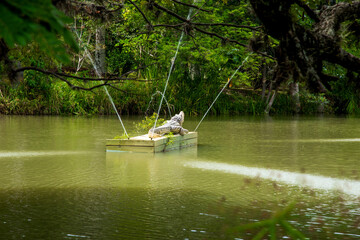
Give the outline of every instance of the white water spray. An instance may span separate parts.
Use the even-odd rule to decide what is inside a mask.
[[[360,138],[341,138],[339,139],[288,139],[280,140],[276,139],[270,140],[266,140],[265,142],[269,141],[270,142],[275,142],[279,143],[284,142],[305,143],[337,143],[341,142],[345,143],[352,142],[360,142]]]
[[[328,191],[340,191],[347,194],[352,195],[356,197],[360,197],[360,181],[357,180],[343,179],[336,178],[310,174],[292,172],[280,170],[254,167],[248,167],[240,165],[214,162],[202,161],[192,161],[185,163],[185,167],[194,168],[204,170],[216,171],[246,176],[254,178],[259,178],[266,179],[274,181],[282,182],[286,184],[303,187],[308,187],[310,188]]]
[[[168,82],[174,67],[174,64],[176,60],[179,49],[184,35],[184,31],[182,31],[177,47],[174,58],[172,59],[171,64],[171,66],[168,75],[165,85],[164,90],[162,94],[162,97],[159,106],[153,129],[153,135],[155,130],[158,118],[158,117],[160,113],[161,108],[164,97],[168,84]],[[193,8],[190,8],[189,11],[187,18],[187,20],[190,20],[190,17],[193,10]],[[194,0],[194,3],[196,3],[196,0]]]
[[[214,104],[217,100],[221,93],[223,92],[226,87],[230,82],[235,75],[240,69],[247,60],[248,58],[251,54],[249,54],[243,61],[241,64],[232,75],[230,78],[223,87],[222,89],[216,97],[215,99],[210,106],[206,112],[203,117],[200,121],[196,128],[195,128],[194,132],[196,132],[196,131],[208,113]]]
[[[167,104],[167,106],[170,117],[172,117],[171,110],[170,111],[170,106],[162,92],[158,91],[156,91],[151,97],[151,99],[148,104],[148,106],[145,112],[146,113],[147,113],[150,107],[151,102],[153,101],[155,95],[156,96],[158,94],[162,95],[166,104]]]
[[[111,96],[109,92],[108,91],[107,87],[105,85],[103,86],[108,97],[111,103],[113,108],[115,111],[122,126],[127,137],[129,138],[129,136],[126,130],[119,113],[118,112]],[[93,66],[96,73],[99,78],[102,78],[102,76],[99,72],[98,68],[96,64],[93,60],[86,46],[84,46],[84,49],[87,56]],[[78,33],[75,28],[75,32],[81,44],[81,39]]]

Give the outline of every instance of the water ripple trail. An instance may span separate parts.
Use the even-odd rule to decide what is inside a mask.
[[[0,158],[11,158],[30,157],[48,156],[65,155],[70,155],[85,154],[89,152],[83,151],[20,151],[18,152],[0,152]]]
[[[205,170],[217,171],[234,174],[242,175],[250,177],[256,177],[269,180],[282,182],[290,185],[294,185],[304,187],[309,187],[315,189],[332,191],[337,190],[347,194],[352,195],[356,197],[360,197],[360,181],[335,178],[309,174],[301,173],[290,172],[281,170],[260,168],[254,167],[248,167],[240,165],[213,162],[199,161],[194,161],[184,164],[185,167],[195,168]]]

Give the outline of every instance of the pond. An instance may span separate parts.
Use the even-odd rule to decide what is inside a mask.
[[[286,220],[310,239],[360,239],[360,126],[358,118],[327,117],[207,117],[199,129],[199,146],[176,151],[156,154],[117,153],[105,152],[105,139],[122,134],[121,126],[116,116],[102,117],[0,116],[0,239],[250,239],[261,229],[240,232],[235,230],[240,226],[270,218],[273,213],[286,208],[291,202],[295,205]],[[129,133],[135,133],[134,124],[140,121],[141,117],[125,117],[124,121]],[[193,130],[198,122],[198,118],[185,118],[184,127]],[[278,238],[288,239],[287,232],[279,226]]]

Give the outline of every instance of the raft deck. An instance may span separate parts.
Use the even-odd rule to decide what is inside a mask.
[[[170,136],[165,136],[157,138],[152,138],[154,139],[149,138],[147,134],[129,138],[131,139],[108,139],[106,142],[106,152],[136,152],[151,153],[164,152],[173,150],[180,149],[187,147],[197,146],[197,132],[190,132],[182,136],[177,134]]]

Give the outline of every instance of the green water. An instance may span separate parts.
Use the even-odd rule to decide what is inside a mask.
[[[269,218],[274,211],[281,210],[294,201],[296,205],[288,219],[290,223],[311,239],[360,239],[360,118],[310,117],[266,118],[238,117],[208,117],[198,129],[199,147],[159,154],[105,153],[105,139],[122,134],[120,123],[115,116],[102,118],[6,116],[0,116],[0,239],[250,239],[255,233],[230,231],[237,226]],[[129,134],[134,133],[133,122],[138,122],[140,118],[124,118]],[[185,127],[193,131],[199,119],[185,119]],[[280,228],[278,238],[286,239],[286,234]]]

